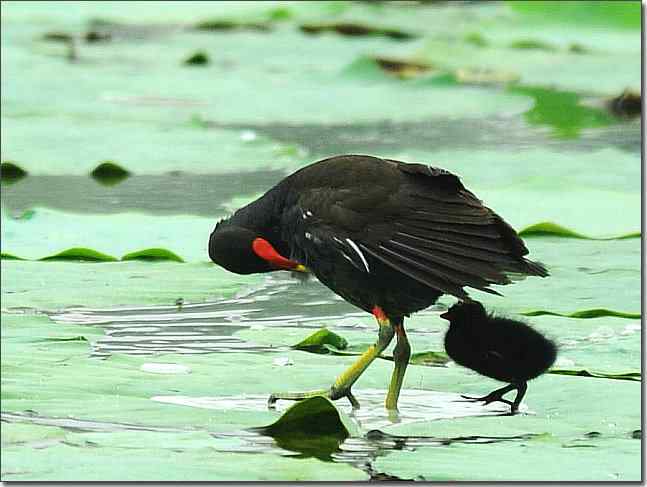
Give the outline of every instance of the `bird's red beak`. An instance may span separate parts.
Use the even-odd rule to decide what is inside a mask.
[[[256,255],[267,262],[272,266],[277,269],[287,270],[301,272],[308,272],[306,267],[299,263],[286,258],[279,254],[269,242],[262,238],[256,238],[252,243],[252,249]]]
[[[445,312],[441,314],[440,313],[440,317],[447,320],[450,320],[450,314],[449,310]]]

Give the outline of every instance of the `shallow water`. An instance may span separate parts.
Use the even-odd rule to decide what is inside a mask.
[[[563,480],[637,480],[640,476],[640,319],[640,240],[593,241],[586,238],[623,236],[640,230],[640,119],[610,114],[609,101],[627,89],[640,90],[640,25],[611,6],[588,5],[588,15],[556,8],[523,13],[521,6],[487,1],[391,5],[387,2],[314,2],[134,3],[127,9],[98,2],[21,4],[2,2],[2,159],[28,171],[23,179],[2,182],[2,252],[31,260],[2,260],[2,480]],[[320,158],[342,153],[364,153],[442,166],[460,175],[465,184],[518,229],[547,221],[581,234],[581,239],[528,235],[529,258],[543,260],[552,271],[549,280],[529,279],[502,289],[503,298],[473,294],[490,308],[512,314],[530,310],[562,313],[527,319],[560,345],[559,368],[596,372],[596,377],[547,374],[531,383],[520,415],[508,416],[506,406],[466,402],[459,396],[484,394],[500,385],[450,363],[409,366],[397,416],[387,414],[382,405],[393,363],[377,359],[353,390],[363,407],[355,412],[344,399],[334,404],[355,429],[349,437],[322,444],[261,435],[255,428],[273,423],[291,404],[280,400],[276,412],[266,409],[269,392],[326,387],[355,357],[297,351],[291,347],[323,326],[347,339],[353,354],[375,341],[376,326],[371,316],[354,308],[316,281],[302,282],[283,272],[267,276],[235,276],[207,263],[206,244],[213,225],[294,170]],[[438,315],[455,300],[446,297],[405,322],[413,352],[441,351],[446,322]],[[70,248],[90,249],[116,259],[141,249],[160,248],[179,255],[187,263],[139,261],[91,263],[37,261]],[[305,35],[302,25],[333,22],[386,27],[413,34],[407,41],[380,36]],[[375,56],[429,64],[422,76],[384,72]],[[88,174],[103,161],[113,161],[132,174],[109,186]],[[243,23],[221,31],[194,31],[194,23],[214,18]],[[211,59],[204,66],[186,66],[182,61],[200,49]],[[73,36],[74,45],[44,39],[49,32]],[[602,309],[595,318],[573,319],[569,313]],[[102,42],[85,42],[89,31],[109,34]],[[267,30],[245,27],[245,22],[267,24]]]
[[[93,356],[106,357],[113,353],[140,354],[144,355],[163,353],[197,354],[219,352],[267,352],[278,353],[290,350],[289,346],[262,346],[233,335],[243,330],[253,330],[262,335],[264,329],[273,327],[303,329],[303,337],[324,325],[342,334],[348,330],[359,330],[374,333],[377,326],[366,319],[368,315],[347,303],[316,281],[304,282],[290,278],[272,277],[267,278],[262,284],[239,294],[235,297],[214,302],[135,308],[96,309],[86,308],[71,308],[49,315],[53,322],[67,324],[96,325],[105,332],[106,337],[93,343]],[[419,325],[406,329],[414,341],[417,334],[439,333],[434,327],[424,328]],[[440,322],[437,315],[447,307],[439,303],[417,316],[434,316],[436,323]]]

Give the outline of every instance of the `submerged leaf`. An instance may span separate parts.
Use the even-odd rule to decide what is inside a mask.
[[[481,34],[477,32],[472,33],[468,34],[464,37],[464,41],[475,46],[480,47],[485,47],[489,45],[489,43],[485,37]]]
[[[525,113],[525,117],[528,122],[535,125],[547,125],[553,128],[555,135],[566,138],[578,136],[581,129],[606,126],[616,123],[615,119],[603,110],[579,104],[580,96],[574,92],[562,91],[536,86],[514,86],[507,89],[511,92],[530,96],[536,101],[532,109]]]
[[[267,23],[238,21],[226,19],[211,19],[198,22],[194,25],[194,29],[200,31],[224,31],[247,30],[265,32],[271,30],[271,26]]]
[[[367,343],[357,343],[349,345],[347,340],[339,335],[330,331],[326,328],[322,328],[291,348],[313,353],[338,355],[345,356],[358,356],[365,352],[372,344]],[[434,366],[444,365],[450,361],[446,353],[433,351],[426,351],[412,354],[408,363],[415,365]],[[381,354],[377,357],[384,360],[393,361],[393,356]]]
[[[531,50],[535,49],[537,50],[554,51],[558,49],[551,44],[540,40],[530,39],[524,39],[512,42],[509,47],[515,49],[524,49]]]

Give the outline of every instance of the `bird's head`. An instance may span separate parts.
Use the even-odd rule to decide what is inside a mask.
[[[209,242],[209,255],[212,261],[231,272],[242,274],[262,273],[277,270],[287,270],[301,272],[306,272],[306,268],[302,265],[283,256],[273,247],[271,243],[256,232],[249,229],[233,225],[222,225],[218,224],[211,234]]]
[[[468,325],[482,321],[488,316],[482,304],[476,301],[468,300],[470,301],[461,301],[452,306],[448,311],[447,311],[439,316],[451,322],[451,324]]]

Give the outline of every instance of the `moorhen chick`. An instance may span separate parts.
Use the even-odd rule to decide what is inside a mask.
[[[506,317],[496,317],[488,313],[481,303],[472,300],[458,303],[439,316],[450,321],[450,326],[445,336],[445,348],[449,357],[459,364],[483,375],[510,384],[485,396],[476,398],[463,396],[467,400],[482,401],[486,404],[497,401],[510,405],[512,415],[516,412],[527,390],[527,381],[537,377],[549,369],[556,359],[557,349],[554,343],[526,324]],[[518,394],[512,402],[503,398],[505,394],[516,389]]]

